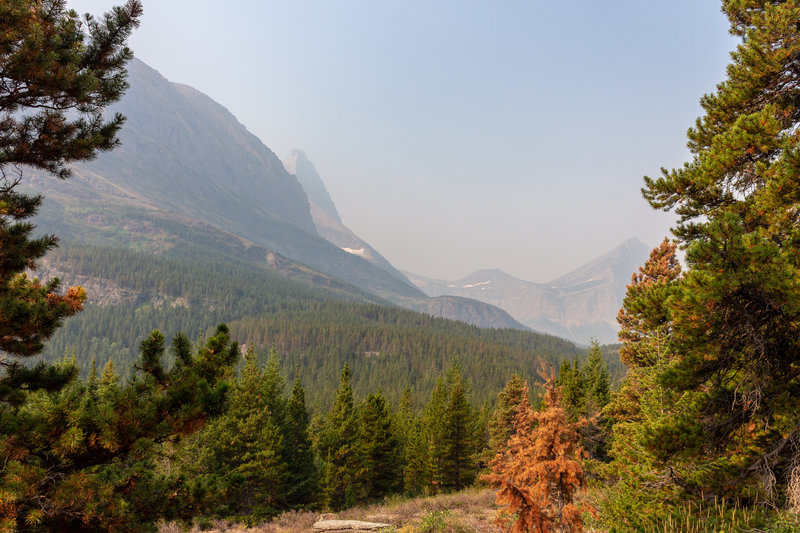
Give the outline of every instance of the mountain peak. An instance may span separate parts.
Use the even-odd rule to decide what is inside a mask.
[[[548,286],[556,288],[560,287],[577,286],[588,281],[605,280],[611,282],[615,280],[625,282],[617,286],[617,292],[624,296],[624,288],[631,276],[647,257],[651,248],[635,237],[631,237],[616,247],[595,259],[547,284]]]
[[[297,149],[293,149],[283,160],[283,166],[289,173],[294,175],[305,191],[308,198],[341,224],[341,220],[334,203],[322,179],[318,173],[314,165],[309,159],[304,151]]]
[[[109,108],[109,113],[119,112],[128,118],[119,135],[121,146],[111,152],[100,153],[95,160],[74,165],[75,174],[103,176],[133,195],[149,199],[159,207],[190,216],[202,211],[204,220],[227,230],[237,232],[256,242],[265,223],[275,221],[291,224],[312,235],[316,234],[307,198],[297,180],[286,172],[278,157],[230,113],[226,108],[198,90],[170,81],[140,60],[133,60],[128,66],[128,89],[121,99]]]
[[[473,284],[488,282],[495,282],[513,280],[518,280],[509,274],[499,269],[480,269],[465,277],[458,281],[462,283]]]
[[[650,248],[633,236],[613,249],[565,275],[547,284],[534,283],[516,278],[498,269],[487,269],[479,270],[457,281],[434,280],[412,275],[410,279],[430,296],[457,296],[475,299],[498,307],[508,312],[517,320],[534,330],[571,338],[576,341],[586,343],[593,337],[603,342],[615,342],[617,326],[615,318],[631,275],[646,259]]]
[[[292,149],[289,153],[283,160],[284,165],[287,171],[296,175],[298,163],[301,167],[304,165],[313,165],[308,158],[306,153],[302,150],[298,149]]]
[[[637,253],[641,253],[643,250],[647,252],[651,251],[651,247],[644,243],[638,238],[633,236],[624,241],[616,248],[613,250],[622,249],[629,249],[633,250]]]

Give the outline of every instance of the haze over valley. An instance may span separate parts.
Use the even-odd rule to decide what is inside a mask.
[[[313,285],[348,285],[380,299],[411,309],[484,327],[508,327],[548,333],[585,344],[593,337],[604,343],[616,342],[616,315],[631,273],[644,261],[650,248],[633,238],[595,261],[548,284],[525,283],[499,271],[478,272],[456,283],[433,280],[414,274],[403,274],[376,250],[344,225],[325,184],[309,157],[300,150],[292,150],[282,161],[222,106],[189,86],[172,83],[138,59],[129,64],[129,91],[113,109],[128,117],[120,148],[74,168],[74,177],[64,184],[41,174],[30,183],[48,199],[40,223],[43,229],[67,239],[94,245],[125,245],[159,254],[176,246],[175,236],[159,226],[158,219],[169,219],[195,225],[209,225],[222,234],[228,233],[243,251],[289,278],[303,276]],[[60,265],[62,275],[68,280],[69,265]],[[106,300],[106,294],[90,294],[90,299]]]

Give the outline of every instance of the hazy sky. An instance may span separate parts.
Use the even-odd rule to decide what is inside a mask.
[[[426,0],[228,0],[145,0],[143,24],[130,41],[136,55],[170,80],[191,85],[220,102],[282,159],[292,148],[304,149],[326,183],[345,224],[401,269],[431,277],[456,279],[480,268],[499,268],[524,279],[541,282],[557,277],[635,235],[653,247],[666,235],[675,215],[653,211],[640,196],[643,175],[657,175],[660,167],[680,166],[688,157],[685,132],[701,111],[697,100],[723,80],[729,52],[735,45],[717,0],[508,1]],[[70,0],[70,6],[81,12],[100,13],[121,0]]]

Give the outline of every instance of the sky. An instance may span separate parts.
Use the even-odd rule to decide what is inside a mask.
[[[566,0],[562,1],[382,0],[229,0],[144,0],[144,18],[129,43],[136,56],[174,82],[189,84],[222,104],[282,159],[294,147],[305,151],[325,182],[344,223],[400,269],[428,277],[455,280],[481,268],[498,268],[528,281],[545,282],[576,268],[633,236],[654,247],[667,235],[676,215],[654,211],[641,197],[642,178],[689,161],[685,132],[702,112],[698,100],[724,79],[729,53],[736,45],[717,0]],[[69,0],[68,5],[80,13],[100,14],[123,0]]]

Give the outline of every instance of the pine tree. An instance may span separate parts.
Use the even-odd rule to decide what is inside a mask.
[[[354,505],[361,490],[360,485],[362,478],[362,458],[359,452],[357,414],[354,405],[353,395],[350,383],[351,373],[349,365],[345,364],[341,372],[340,385],[332,408],[327,418],[320,443],[320,455],[326,458],[323,492],[324,503],[329,509],[337,510]]]
[[[620,356],[623,363],[628,366],[645,367],[662,365],[669,357],[667,342],[672,326],[672,322],[667,303],[677,287],[676,282],[681,274],[681,267],[676,255],[677,245],[665,238],[661,244],[653,250],[645,264],[638,272],[633,274],[617,318],[620,325],[619,339],[622,343],[620,350]]]
[[[565,408],[571,421],[575,422],[584,415],[585,407],[587,386],[583,371],[576,355],[571,366],[566,362],[562,364],[558,378],[558,384],[562,391],[561,397]]]
[[[520,403],[530,400],[523,395],[524,383],[519,374],[514,374],[509,380],[502,391],[498,394],[496,406],[488,425],[489,435],[489,442],[488,451],[492,458],[504,448],[510,436],[514,434],[515,429],[514,422]]]
[[[413,408],[413,403],[410,385],[406,385],[400,398],[397,408],[393,413],[393,421],[392,426],[395,432],[395,436],[399,444],[400,452],[401,470],[405,469],[405,464],[406,451],[408,446],[409,436],[416,417]]]
[[[676,416],[677,404],[676,394],[663,386],[658,378],[672,359],[668,341],[672,323],[667,302],[678,287],[680,268],[676,255],[676,245],[666,239],[653,250],[645,264],[633,276],[618,316],[620,325],[621,357],[629,368],[619,390],[615,392],[603,412],[604,417],[611,423],[609,453],[612,459],[607,468],[599,468],[609,487],[600,502],[602,517],[615,526],[632,530],[653,528],[669,514],[670,504],[678,504],[684,500],[674,474],[682,470],[676,460],[668,469],[649,450],[648,444],[653,428]],[[690,461],[687,468],[694,468]]]
[[[425,442],[425,478],[430,489],[434,493],[442,490],[444,483],[444,465],[445,443],[448,436],[446,420],[447,414],[447,404],[450,395],[447,383],[440,375],[436,381],[435,387],[431,394],[431,398],[426,405],[424,410],[421,429]]]
[[[232,515],[246,514],[255,517],[269,517],[284,505],[286,468],[282,453],[283,445],[280,423],[273,415],[271,404],[276,400],[271,395],[275,384],[259,366],[251,346],[245,354],[245,362],[241,375],[234,385],[227,410],[224,414],[211,422],[190,446],[195,455],[188,456],[184,453],[184,468],[190,476],[206,478],[195,480],[202,486],[212,487],[220,494],[213,494],[211,498],[219,506],[213,514]]]
[[[425,456],[427,461],[424,470],[417,469],[418,474],[424,474],[429,490],[433,492],[462,488],[474,480],[480,446],[479,428],[474,408],[470,405],[471,395],[468,387],[461,375],[461,366],[455,362],[437,378],[435,387],[425,408],[421,423],[421,429],[427,442]],[[421,457],[418,451],[416,457]]]
[[[58,278],[44,284],[23,274],[26,268],[35,269],[38,260],[58,243],[54,235],[30,239],[34,227],[29,221],[41,204],[42,197],[19,193],[17,187],[23,179],[23,169],[39,169],[66,179],[69,163],[93,158],[98,151],[109,150],[117,144],[116,134],[124,119],[120,114],[105,123],[101,112],[105,106],[119,99],[126,86],[124,65],[133,55],[125,46],[125,41],[139,22],[142,10],[138,0],[131,0],[122,8],[115,8],[101,20],[87,19],[83,25],[75,13],[66,11],[64,0],[11,0],[0,4],[0,196],[0,353],[0,366],[6,370],[0,381],[0,401],[15,401],[14,395],[20,388],[54,390],[68,382],[72,376],[56,372],[69,368],[38,365],[31,369],[20,364],[18,360],[40,353],[45,342],[66,318],[81,310],[86,291],[79,287],[70,287],[62,296]]]
[[[5,171],[10,167],[19,171],[23,166],[41,169],[62,178],[69,177],[68,163],[90,159],[100,150],[110,150],[118,144],[116,134],[125,118],[118,114],[106,122],[102,115],[103,108],[118,100],[127,87],[125,65],[133,56],[124,43],[138,24],[143,10],[138,0],[131,0],[123,7],[116,7],[98,20],[91,17],[81,20],[75,12],[66,10],[64,0],[7,0],[0,5],[0,69],[3,81],[0,92],[0,167]]]
[[[583,400],[583,409],[580,416],[586,419],[586,423],[582,431],[583,437],[583,446],[591,458],[605,460],[607,456],[607,444],[609,429],[609,422],[601,413],[610,400],[610,390],[611,380],[607,365],[602,356],[602,350],[596,340],[592,339],[583,372],[585,388]]]
[[[660,246],[652,250],[648,260],[633,276],[617,318],[621,328],[619,334],[621,359],[629,368],[621,387],[606,410],[611,419],[627,423],[637,423],[642,421],[641,405],[642,401],[641,395],[656,392],[659,398],[658,409],[663,411],[667,409],[666,392],[663,386],[657,382],[657,377],[674,358],[668,341],[672,327],[671,311],[668,303],[672,295],[677,294],[681,269],[676,254],[676,244],[665,239]]]
[[[286,415],[286,429],[284,437],[284,449],[288,451],[286,486],[286,503],[291,508],[306,506],[311,504],[316,500],[318,477],[312,445],[309,435],[309,416],[305,402],[305,393],[298,376],[295,380],[291,395],[287,404]]]
[[[222,324],[213,336],[185,361],[162,373],[165,338],[156,330],[143,343],[139,367],[149,369],[136,374],[124,386],[108,366],[99,380],[95,377],[86,384],[78,380],[74,360],[57,364],[56,372],[74,376],[56,391],[22,390],[19,405],[5,407],[0,413],[0,453],[5,467],[0,474],[0,526],[5,530],[43,531],[153,531],[158,517],[184,517],[190,497],[183,479],[157,473],[154,462],[155,451],[160,443],[177,440],[201,426],[208,417],[222,411],[228,388],[226,381],[238,353],[238,344],[230,342],[227,328]]]
[[[598,413],[603,409],[610,399],[611,380],[607,365],[602,356],[602,350],[596,340],[592,339],[584,368],[584,380],[586,388],[586,404],[592,403],[592,409]]]
[[[655,209],[674,209],[680,217],[673,234],[685,250],[688,270],[680,281],[680,290],[668,300],[672,321],[668,344],[675,357],[659,380],[683,396],[681,414],[666,421],[652,433],[651,447],[664,461],[677,456],[693,459],[702,475],[685,472],[693,481],[718,492],[750,482],[762,485],[766,497],[780,495],[798,458],[792,442],[800,441],[800,365],[800,228],[797,205],[800,200],[800,155],[798,144],[800,113],[800,70],[796,59],[800,53],[799,5],[796,1],[774,2],[725,0],[722,7],[731,22],[731,32],[742,39],[716,92],[700,99],[705,113],[688,133],[692,160],[681,168],[662,172],[660,179],[645,178],[644,196]]]
[[[541,374],[545,381],[545,411],[535,412],[527,402],[520,402],[515,421],[515,433],[510,437],[507,448],[500,451],[492,463],[492,471],[486,478],[497,491],[497,503],[506,506],[506,515],[515,513],[516,519],[511,528],[511,533],[570,531],[575,532],[582,531],[581,510],[572,503],[577,490],[584,485],[584,474],[580,463],[582,452],[579,443],[578,424],[569,422],[561,404],[560,391],[555,382],[555,377],[551,367],[549,375],[542,370]],[[523,390],[526,398],[528,394],[527,382]]]
[[[451,490],[460,490],[473,483],[476,473],[476,464],[478,449],[478,433],[476,412],[470,404],[470,395],[461,377],[460,369],[452,385],[445,417],[445,438],[442,444],[442,467],[441,474],[442,486]]]
[[[428,468],[429,464],[429,444],[425,424],[421,417],[413,417],[407,427],[404,455],[403,488],[407,494],[415,495],[420,494],[428,487],[430,480]]]
[[[391,422],[391,414],[380,389],[377,394],[369,394],[360,410],[359,441],[365,474],[362,488],[364,499],[380,499],[398,489],[401,479],[400,445]]]

